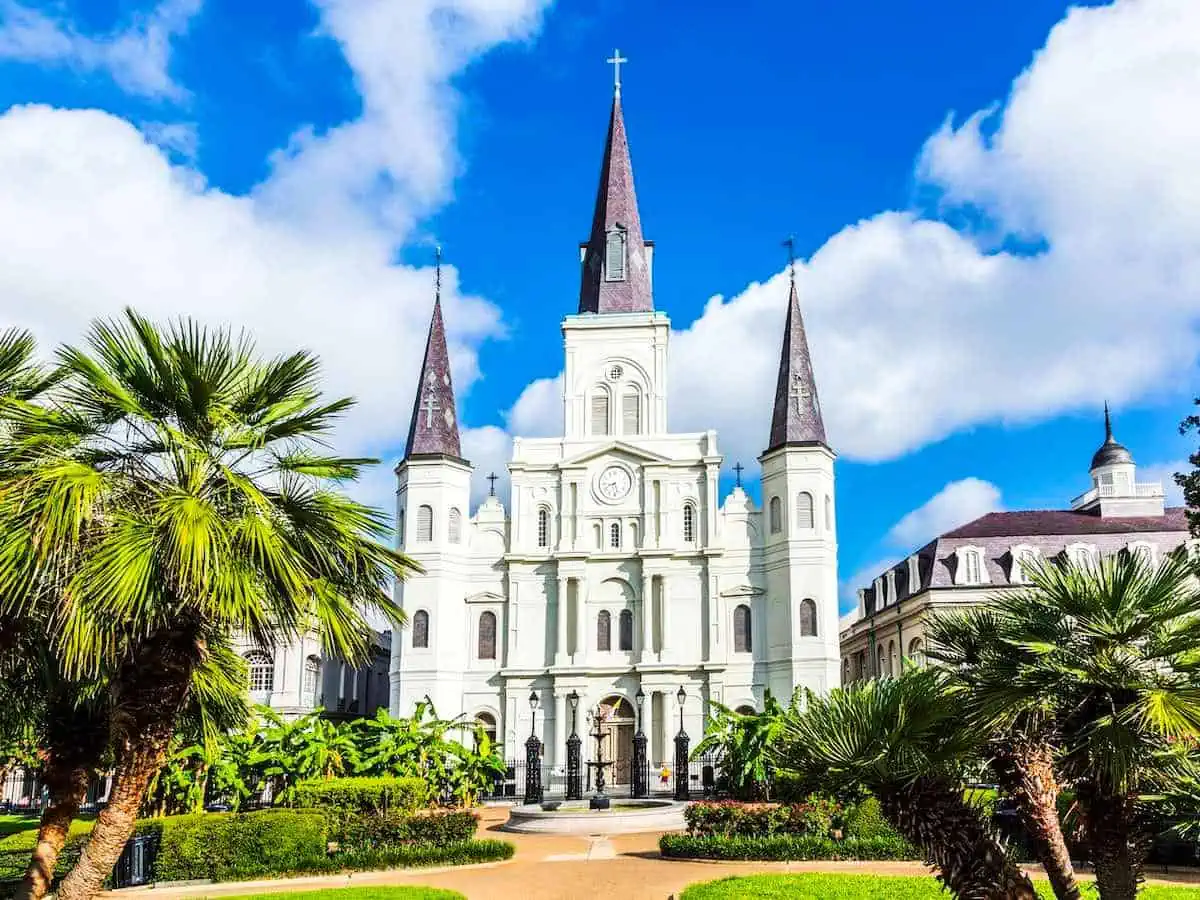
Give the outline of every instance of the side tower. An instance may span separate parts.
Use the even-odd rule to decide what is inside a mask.
[[[461,456],[459,432],[440,297],[440,253],[439,249],[435,303],[415,398],[404,457],[397,467],[397,547],[420,564],[424,572],[396,585],[397,598],[408,617],[408,627],[396,630],[392,644],[390,711],[396,715],[410,715],[415,704],[428,695],[439,711],[454,715],[461,709],[468,648],[463,638],[468,632],[466,603],[470,533],[469,511],[471,464]]]
[[[768,448],[760,457],[765,526],[763,556],[767,590],[765,644],[760,660],[765,664],[767,686],[783,701],[800,685],[824,692],[839,684],[837,561],[834,464],[835,454],[827,443],[798,296],[793,262],[791,269],[788,305]]]

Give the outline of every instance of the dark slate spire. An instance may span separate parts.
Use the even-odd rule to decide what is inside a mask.
[[[416,457],[441,456],[461,458],[460,442],[447,346],[440,299],[441,277],[441,247],[437,251],[436,287],[435,302],[415,399],[404,459]]]
[[[791,258],[789,303],[779,366],[768,452],[789,444],[826,444],[826,438],[796,285],[794,254]],[[794,244],[790,237],[786,244],[792,253]]]
[[[1115,440],[1113,433],[1109,408],[1106,401],[1104,405],[1105,427],[1105,441],[1093,456],[1091,466],[1092,470],[1105,465],[1133,463],[1133,458],[1129,450]]]
[[[591,230],[583,258],[579,313],[648,312],[653,310],[649,269],[636,198],[631,163],[622,111],[619,75],[613,103]],[[618,52],[615,58],[623,63]]]

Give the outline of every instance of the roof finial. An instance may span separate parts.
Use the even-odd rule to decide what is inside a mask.
[[[619,49],[615,49],[613,57],[607,60],[608,63],[614,66],[614,91],[615,97],[619,98],[621,93],[621,86],[620,67],[623,63],[627,63],[629,60],[621,56]]]
[[[789,275],[792,286],[795,285],[796,268],[795,241],[795,235],[790,235],[782,242],[782,246],[786,247],[788,251],[789,267]]]
[[[1113,441],[1113,434],[1109,406],[1106,400],[1104,406],[1105,427],[1106,441]]]
[[[441,244],[435,246],[435,301],[440,302],[441,292],[441,271],[442,249]]]

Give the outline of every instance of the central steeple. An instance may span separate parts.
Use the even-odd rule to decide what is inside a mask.
[[[634,186],[632,167],[622,109],[618,74],[589,240],[583,248],[579,313],[612,313],[649,312],[653,310],[650,270],[651,247],[644,241]],[[616,59],[625,62],[617,52]]]

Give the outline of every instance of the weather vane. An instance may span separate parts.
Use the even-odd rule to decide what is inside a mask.
[[[619,49],[615,49],[613,57],[607,60],[608,63],[614,66],[614,83],[615,95],[619,98],[621,91],[621,84],[620,69],[621,65],[628,62],[629,60],[621,56]]]
[[[441,271],[442,249],[441,244],[435,246],[435,264],[436,280],[435,285],[436,299],[440,300],[441,288]]]
[[[795,246],[795,235],[790,235],[781,243],[788,251],[790,281],[794,284],[795,280],[796,270],[795,265],[796,261]]]

